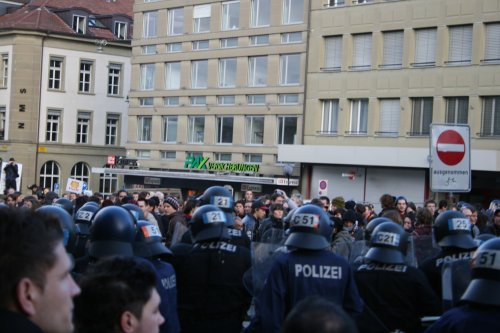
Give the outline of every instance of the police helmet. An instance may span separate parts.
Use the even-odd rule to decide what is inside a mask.
[[[139,220],[145,220],[145,218],[144,213],[140,207],[134,204],[128,203],[120,206],[128,210],[133,216],[136,224]]]
[[[74,216],[75,224],[84,224],[90,226],[92,222],[92,220],[94,216],[99,209],[99,207],[95,205],[91,204],[84,204],[75,214]]]
[[[208,204],[213,205],[217,207],[221,210],[226,213],[227,226],[232,226],[234,222],[234,209],[233,211],[234,202],[232,194],[228,189],[222,186],[212,186],[205,190],[203,194],[197,198],[199,206],[203,206]]]
[[[370,241],[371,240],[371,236],[375,228],[379,225],[385,222],[393,222],[393,221],[385,217],[378,217],[373,219],[366,225],[365,230],[364,236],[366,241]]]
[[[456,211],[447,211],[439,214],[436,219],[433,228],[434,237],[437,244],[441,247],[455,247],[465,249],[473,249],[477,247],[471,235],[471,225],[469,220],[463,213]]]
[[[92,257],[101,258],[116,255],[133,256],[133,244],[135,235],[134,220],[133,216],[125,209],[119,206],[108,206],[101,209],[95,214],[90,232],[90,240],[89,253]]]
[[[491,239],[496,237],[495,235],[486,233],[482,233],[484,234],[480,234],[474,238],[474,240],[476,243],[476,244],[478,247],[487,241]]]
[[[163,245],[162,240],[162,236],[160,231],[158,227],[144,220],[139,220],[136,226],[137,230],[135,237],[134,248],[134,253],[136,256],[148,258],[153,257],[157,257],[167,255],[171,255],[172,253],[167,247]]]
[[[198,242],[210,240],[226,239],[230,239],[230,237],[227,228],[227,214],[217,207],[213,205],[208,204],[196,209],[189,223],[191,227],[191,231],[194,242]]]
[[[408,244],[409,233],[408,233],[397,223],[391,221],[389,222],[384,222],[378,225],[373,231],[370,242],[370,248],[366,254],[365,258],[381,263],[396,264],[401,264],[405,263],[405,257]]]
[[[500,298],[497,296],[500,295],[500,238],[496,237],[487,241],[480,246],[474,254],[472,262],[472,279],[461,299],[463,300],[487,305],[500,306]]]
[[[297,208],[290,220],[290,233],[285,243],[286,246],[302,249],[319,250],[329,248],[332,235],[333,225],[326,212],[317,205],[309,204]]]
[[[68,199],[64,198],[58,198],[53,204],[54,206],[58,206],[62,208],[67,211],[70,215],[71,216],[73,216],[74,208],[73,202]]]
[[[77,241],[77,230],[72,218],[68,212],[64,209],[59,206],[47,205],[41,207],[35,210],[43,216],[51,216],[56,218],[60,223],[63,230],[63,240],[65,248],[68,253],[74,254],[75,249]]]

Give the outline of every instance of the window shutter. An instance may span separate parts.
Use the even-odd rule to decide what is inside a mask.
[[[500,62],[500,23],[492,23],[486,25],[485,60],[495,61]]]
[[[205,4],[207,5],[199,5],[194,7],[193,16],[194,19],[208,17],[212,16],[211,15],[211,5],[209,4]]]
[[[380,136],[396,136],[399,134],[400,116],[400,99],[382,99],[380,105]]]
[[[416,36],[415,59],[415,64],[427,64],[431,65],[435,64],[436,48],[436,28],[430,28],[428,29],[422,29],[416,30]]]
[[[354,36],[353,61],[353,67],[358,69],[367,68],[371,66],[371,60],[372,38],[371,34],[358,34]]]
[[[325,67],[329,68],[340,69],[342,62],[342,36],[332,36],[330,37],[325,37]]]
[[[403,31],[394,31],[390,32],[385,32],[383,35],[384,39],[383,56],[383,63],[384,67],[401,67],[403,55],[403,37],[404,39]]]
[[[465,26],[460,26],[450,27],[449,32],[450,36],[449,45],[449,61],[451,64],[470,63],[471,59],[472,45],[472,27],[470,24]]]

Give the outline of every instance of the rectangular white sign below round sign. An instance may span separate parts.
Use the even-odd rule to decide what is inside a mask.
[[[432,192],[469,192],[471,188],[470,145],[470,126],[463,124],[456,124],[452,125],[446,124],[431,124],[430,149],[430,187]]]

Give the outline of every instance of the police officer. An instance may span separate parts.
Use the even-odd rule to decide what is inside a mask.
[[[80,258],[87,254],[87,248],[88,242],[90,235],[90,229],[92,222],[93,217],[99,209],[99,206],[89,202],[82,206],[76,212],[74,216],[74,220],[77,230],[77,240],[75,252],[75,258]]]
[[[479,247],[473,257],[472,266],[472,279],[461,299],[462,305],[451,309],[442,315],[439,320],[427,329],[426,333],[463,333],[474,332],[489,333],[498,332],[500,327],[500,247],[500,238],[495,238],[487,241]]]
[[[296,304],[307,296],[320,295],[332,301],[343,308],[346,312],[352,315],[361,313],[363,306],[356,287],[351,269],[347,261],[329,250],[332,231],[332,226],[327,214],[318,206],[310,204],[297,208],[290,221],[290,233],[285,243],[290,251],[277,257],[271,269],[262,291],[256,301],[256,314],[248,328],[248,332],[280,332],[282,323],[286,316]]]
[[[177,277],[178,303],[178,310],[182,333],[212,332],[225,333],[240,333],[245,313],[249,306],[251,298],[244,286],[242,281],[243,275],[251,266],[250,251],[245,247],[229,243],[230,237],[227,226],[226,214],[214,205],[205,205],[196,209],[190,222],[190,226],[194,244],[178,243],[171,248],[174,254],[173,263]]]
[[[470,221],[461,213],[457,211],[447,211],[438,215],[433,226],[433,232],[436,243],[441,247],[441,251],[435,256],[425,260],[420,267],[423,271],[428,279],[433,289],[438,297],[442,297],[441,275],[441,271],[443,263],[459,260],[470,260],[477,246],[472,237],[470,231]]]
[[[364,263],[359,266],[355,272],[355,280],[361,295],[366,304],[390,331],[400,330],[407,333],[422,332],[420,317],[440,313],[440,301],[430,286],[424,274],[416,268],[406,265],[405,260],[409,235],[403,228],[393,221],[380,223],[373,231],[370,243],[370,248],[366,254]]]

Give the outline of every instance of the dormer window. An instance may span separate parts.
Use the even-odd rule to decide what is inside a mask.
[[[86,21],[86,17],[85,16],[81,16],[75,15],[73,17],[72,25],[72,29],[78,34],[85,34]]]
[[[114,24],[114,34],[118,39],[122,39],[123,40],[127,39],[127,23],[123,22],[116,21]]]

